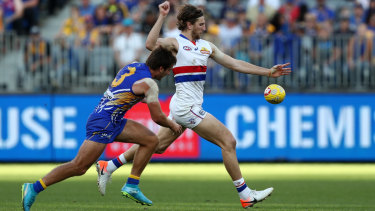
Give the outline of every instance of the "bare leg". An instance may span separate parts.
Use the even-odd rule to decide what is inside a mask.
[[[83,175],[99,157],[105,149],[106,144],[85,140],[81,146],[77,155],[72,161],[63,164],[57,167],[50,172],[45,176],[42,179],[47,186],[54,184],[70,177],[76,176]]]
[[[201,123],[193,129],[195,132],[203,138],[221,147],[222,151],[223,161],[226,169],[233,181],[240,179],[242,176],[236,154],[236,141],[230,131],[218,120],[215,117],[208,113]]]
[[[122,142],[133,143],[137,143],[138,145],[137,150],[134,150],[133,159],[133,166],[131,172],[132,175],[139,176],[141,175],[145,167],[149,161],[158,143],[158,140],[154,133],[140,123],[130,120],[128,120],[123,130],[120,135],[116,137],[116,141]]]
[[[178,138],[181,134],[174,134],[173,131],[168,128],[164,127],[160,127],[157,136],[159,140],[159,143],[154,153],[161,154]],[[133,146],[123,153],[124,156],[127,162],[128,162],[132,161],[136,152],[139,147],[139,145],[135,144]],[[184,128],[183,131],[185,130]]]

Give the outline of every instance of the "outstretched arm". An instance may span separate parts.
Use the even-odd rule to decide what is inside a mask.
[[[267,68],[262,67],[240,60],[235,59],[228,55],[224,53],[212,43],[210,43],[212,50],[211,58],[217,62],[218,63],[229,69],[239,72],[247,74],[253,74],[266,76],[275,78],[283,75],[287,75],[291,73],[291,68],[287,67],[291,64],[289,63],[276,65],[269,69]]]
[[[170,128],[173,132],[178,133],[182,133],[182,126],[173,121],[167,118],[167,116],[162,112],[160,104],[158,98],[158,87],[156,83],[151,79],[149,78],[145,78],[135,83],[132,88],[133,92],[138,95],[145,95],[145,101],[147,104],[153,121],[161,126]]]

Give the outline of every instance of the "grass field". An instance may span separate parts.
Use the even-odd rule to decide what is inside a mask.
[[[147,168],[142,176],[140,186],[145,195],[149,197],[155,204],[150,207],[142,206],[128,199],[121,196],[120,190],[129,173],[130,165],[123,167],[113,175],[112,183],[108,186],[106,196],[102,197],[99,193],[96,184],[96,172],[93,165],[84,176],[72,178],[52,186],[38,196],[31,210],[59,211],[64,210],[147,210],[174,211],[185,210],[198,211],[219,210],[223,211],[242,210],[237,193],[222,164],[151,163]],[[252,209],[259,210],[343,210],[375,210],[375,164],[267,164],[241,164],[242,171],[249,186],[256,189],[262,189],[272,186],[276,189],[271,197],[261,203],[256,204]],[[58,164],[8,164],[0,163],[0,210],[21,210],[21,184],[25,182],[34,182]]]

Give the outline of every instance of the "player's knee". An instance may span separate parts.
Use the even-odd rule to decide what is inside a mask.
[[[229,138],[225,141],[223,146],[222,149],[228,151],[235,150],[236,148],[236,144],[237,144],[235,139],[233,138],[235,137],[230,137],[232,138]]]
[[[83,165],[85,164],[79,162],[75,160],[73,160],[72,162],[71,160],[71,165],[75,175],[78,176],[84,175],[87,171],[89,168],[89,166]]]
[[[156,154],[162,154],[166,151],[167,147],[164,146],[159,144],[156,148],[155,151]]]
[[[158,138],[156,137],[158,136],[151,136],[148,141],[147,144],[150,148],[154,148],[154,150],[157,146],[159,142]]]

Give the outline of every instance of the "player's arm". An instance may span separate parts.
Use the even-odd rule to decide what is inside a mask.
[[[147,37],[146,42],[146,48],[151,51],[156,48],[156,47],[161,46],[166,49],[173,51],[171,52],[176,52],[176,46],[178,46],[177,41],[175,38],[159,38],[159,35],[164,22],[168,14],[170,9],[169,3],[170,2],[166,1],[165,2],[159,5],[159,11],[160,13],[158,18],[156,22],[153,26]]]
[[[291,68],[287,67],[285,67],[290,65],[290,63],[276,65],[269,69],[255,65],[252,64],[241,60],[235,59],[228,55],[224,53],[212,43],[210,43],[212,50],[211,58],[217,62],[218,63],[229,69],[239,72],[247,74],[253,74],[266,76],[271,77],[278,77],[282,75],[286,75],[290,74],[291,70]]]
[[[156,123],[164,127],[168,127],[169,128],[176,133],[180,133],[182,132],[182,128],[180,125],[173,121],[167,118],[167,116],[162,112],[160,104],[158,98],[158,93],[159,91],[156,82],[149,78],[145,78],[145,79],[140,80],[135,83],[134,84],[132,88],[133,92],[138,95],[145,95],[145,103],[147,103],[151,116],[152,120]]]

